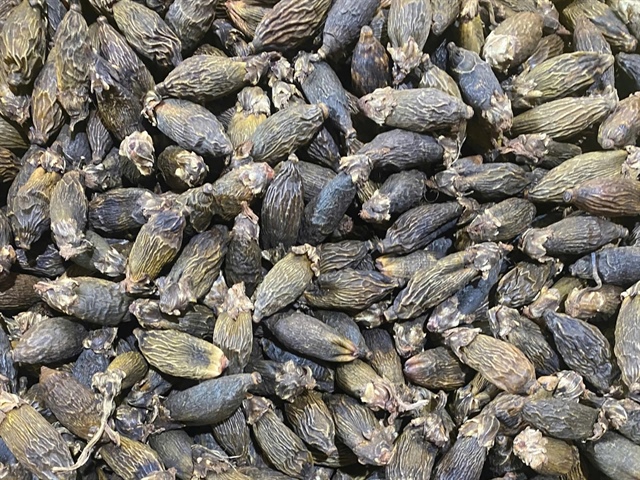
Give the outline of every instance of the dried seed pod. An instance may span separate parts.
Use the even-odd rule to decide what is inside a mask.
[[[334,329],[339,333],[354,343],[360,351],[364,353],[363,357],[370,360],[371,352],[366,343],[359,327],[353,318],[346,314],[338,311],[318,310],[315,313],[315,317]]]
[[[619,176],[627,154],[624,150],[616,150],[609,152],[594,152],[582,154],[564,162],[560,165],[554,168],[548,173],[527,192],[527,198],[535,202],[562,202],[564,192],[569,189],[577,187],[581,184],[596,178],[610,178]]]
[[[434,472],[434,480],[451,480],[461,478],[472,480],[479,480],[481,475],[488,451],[492,447],[500,425],[499,421],[491,414],[482,414],[465,422],[460,428],[457,441],[453,445],[440,460]]]
[[[501,389],[511,393],[518,393],[531,392],[537,384],[535,382],[535,371],[534,366],[521,350],[510,344],[479,333],[480,329],[459,328],[448,330],[445,334],[445,340],[459,358],[467,365],[481,373],[485,378]]]
[[[419,171],[411,170],[402,172],[389,176],[380,188],[363,204],[360,216],[365,220],[380,223],[391,218],[391,214],[401,214],[414,207],[420,202],[426,191],[426,175]]]
[[[371,272],[346,268],[335,271],[321,274],[312,287],[307,289],[304,294],[304,299],[311,307],[356,312],[367,308],[384,298],[399,285],[397,281],[378,272]]]
[[[172,210],[164,210],[151,216],[148,222],[144,224],[135,240],[129,257],[124,284],[126,290],[130,293],[148,290],[152,282],[157,278],[164,267],[176,257],[181,247],[184,229],[186,223],[184,217],[179,213]]]
[[[452,401],[452,413],[456,424],[462,424],[466,418],[481,411],[487,405],[491,403],[493,398],[497,395],[512,395],[505,393],[499,394],[499,389],[485,378],[482,374],[477,373],[470,382],[457,390]],[[486,413],[497,414],[500,409],[492,407],[487,407]],[[512,414],[509,410],[507,414]]]
[[[492,333],[497,337],[514,345],[532,362],[538,375],[549,375],[560,370],[560,362],[557,355],[546,339],[538,325],[534,322],[520,315],[517,310],[501,306],[489,309],[489,320]]]
[[[62,317],[50,318],[44,317],[29,327],[12,350],[14,361],[29,364],[50,364],[68,360],[78,355],[82,350],[82,344],[87,332],[82,325]]]
[[[419,133],[432,131],[445,130],[457,127],[462,121],[470,119],[473,115],[473,109],[465,104],[460,100],[439,90],[431,88],[424,88],[405,90],[395,90],[389,87],[379,89],[361,98],[358,102],[361,111],[369,118],[379,125],[390,127],[401,128]]]
[[[108,233],[124,232],[139,228],[148,221],[144,214],[146,206],[152,203],[155,198],[154,194],[145,188],[116,188],[102,194],[96,194],[89,203],[89,225],[93,228]]]
[[[338,453],[334,442],[335,434],[335,425],[331,413],[318,392],[312,391],[308,391],[298,396],[294,397],[293,401],[285,404],[284,410],[287,420],[296,434],[310,446],[319,450],[328,456],[332,456]]]
[[[209,171],[209,167],[201,156],[189,151],[176,146],[169,146],[161,152],[157,159],[157,166],[164,179],[172,190],[180,192],[203,184]]]
[[[624,51],[633,52],[636,48],[638,40],[631,35],[622,20],[619,19],[611,8],[606,4],[591,0],[576,0],[563,9],[563,15],[567,22],[570,28],[574,28],[579,17],[587,17],[601,32],[612,47]]]
[[[59,432],[39,413],[31,406],[17,396],[4,392],[1,395],[2,409],[4,416],[0,426],[0,436],[10,451],[20,463],[38,478],[51,479],[71,480],[76,476],[75,472],[67,470],[74,462],[68,447]]]
[[[535,217],[536,213],[536,209],[534,205],[526,200],[515,198],[510,198],[488,208],[475,218],[465,229],[471,240],[475,242],[492,241],[505,241],[510,240],[521,234],[524,230],[528,228]]]
[[[229,240],[227,229],[221,226],[216,226],[209,230],[193,237],[185,247],[167,276],[161,277],[156,280],[160,301],[159,306],[164,313],[178,315],[187,308],[189,304],[195,304],[205,296],[211,288],[213,281],[220,272],[222,262],[226,254]]]
[[[186,59],[168,74],[162,82],[156,85],[155,92],[161,97],[169,97],[188,100],[203,104],[226,96],[235,93],[248,84],[257,84],[267,64],[265,55],[254,57],[245,61],[225,57],[206,55],[195,55]]]
[[[566,364],[582,376],[590,383],[600,391],[606,391],[610,388],[613,377],[617,374],[617,369],[613,361],[613,354],[610,344],[603,334],[594,326],[564,314],[547,311],[543,317],[547,327],[552,334],[558,351]]]
[[[525,401],[522,411],[522,417],[530,425],[547,435],[564,440],[578,440],[583,441],[589,439],[595,435],[598,418],[598,410],[568,399],[558,398],[535,399],[531,398]]]
[[[433,252],[425,250],[419,250],[407,255],[398,257],[391,255],[385,255],[381,256],[376,259],[376,268],[386,276],[406,281],[412,277],[417,271],[434,265],[438,259]]]
[[[448,1],[446,0],[432,0],[432,18],[431,31],[436,37],[440,37],[450,25],[452,25],[459,16],[461,11],[461,0]]]
[[[30,114],[30,107],[31,95],[21,89],[16,92],[12,91],[6,79],[6,73],[0,68],[0,114],[4,116],[8,119],[20,125],[24,125],[29,120]]]
[[[365,330],[362,334],[371,353],[369,361],[371,365],[379,375],[394,384],[405,384],[403,373],[402,364],[399,356],[395,348],[392,337],[387,331],[380,328],[373,328],[375,329]]]
[[[501,148],[501,153],[513,154],[517,163],[553,169],[568,160],[582,154],[582,150],[579,146],[569,143],[556,142],[548,134],[523,134],[514,139],[505,142],[505,146]]]
[[[385,239],[378,244],[377,248],[380,253],[410,253],[427,245],[441,234],[443,230],[451,228],[450,222],[454,221],[462,212],[462,206],[456,202],[448,202],[444,203],[421,205],[410,210],[401,215],[398,219],[387,231]]]
[[[15,196],[8,196],[8,214],[14,234],[15,246],[28,250],[50,227],[50,199],[55,185],[61,179],[61,174],[56,171],[48,171],[42,167],[38,167],[31,174],[26,182],[17,191]]]
[[[108,444],[102,447],[99,451],[106,464],[118,475],[126,480],[131,480],[148,478],[155,473],[164,471],[164,467],[160,458],[154,450],[146,444],[121,436],[119,445],[113,444]]]
[[[147,361],[161,372],[178,377],[202,380],[218,377],[228,365],[228,361],[221,350],[213,344],[201,339],[185,333],[177,331],[153,330],[145,331],[141,329],[135,329],[134,333],[138,341],[139,348]]]
[[[613,65],[614,58],[611,54],[580,51],[562,54],[549,59],[515,77],[508,90],[513,106],[517,108],[528,108],[577,93],[592,84],[609,68]]]
[[[176,477],[182,480],[187,480],[191,478],[193,474],[194,468],[191,449],[192,441],[191,437],[183,430],[172,430],[153,435],[149,439],[149,445],[156,451],[166,469],[174,468],[176,471]]]
[[[513,119],[513,114],[510,100],[504,92],[489,64],[481,59],[477,53],[458,47],[451,41],[448,45],[450,71],[453,77],[458,82],[465,102],[473,107],[488,124],[499,133],[510,129]]]
[[[11,272],[0,280],[0,311],[19,311],[27,309],[39,301],[39,297],[32,287],[41,279],[39,277],[15,272]]]
[[[495,69],[502,72],[506,72],[512,68],[519,65],[533,53],[542,36],[543,18],[539,13],[525,11],[510,16],[498,25],[487,37],[483,49],[483,55],[486,61]]]
[[[57,97],[60,104],[71,119],[70,128],[74,130],[75,125],[89,117],[89,70],[92,54],[88,37],[89,32],[87,24],[82,15],[79,4],[74,3],[64,18],[56,33],[53,50],[51,55],[55,66],[57,82]]]
[[[278,2],[262,19],[256,28],[253,40],[249,45],[251,50],[257,52],[270,50],[295,51],[306,41],[315,35],[325,19],[331,5],[331,0],[287,0],[283,2]]]
[[[615,248],[607,248],[583,257],[570,266],[570,273],[574,276],[585,279],[592,279],[598,281],[598,277],[604,283],[625,287],[629,287],[639,280],[637,266],[640,259],[640,248],[636,247],[619,247]]]
[[[102,122],[96,110],[91,110],[88,119],[86,128],[88,140],[91,147],[92,155],[91,164],[96,165],[100,164],[113,147],[113,140],[109,132]]]
[[[142,108],[142,101],[125,85],[119,81],[119,77],[115,69],[100,57],[95,57],[95,72],[92,76],[92,89],[95,93],[98,113],[101,120],[107,130],[117,139],[121,141],[126,137],[140,130],[140,112]]]
[[[640,370],[638,367],[638,360],[640,353],[636,339],[638,335],[638,330],[635,321],[635,316],[639,305],[640,297],[637,296],[637,284],[622,294],[623,298],[622,305],[616,321],[614,352],[616,357],[617,363],[620,368],[623,382],[628,388],[631,396],[636,397],[640,391]]]
[[[640,131],[637,126],[640,121],[640,94],[633,94],[619,102],[615,110],[602,123],[599,128],[598,135],[598,141],[603,149],[613,149],[635,144]]]
[[[564,304],[565,312],[572,317],[586,320],[599,321],[613,319],[617,312],[622,302],[621,295],[625,289],[612,285],[604,285],[597,290],[589,288],[574,288],[567,297]]]
[[[351,77],[354,93],[359,96],[363,96],[371,93],[377,89],[387,87],[391,82],[389,58],[384,47],[375,36],[373,30],[368,26],[363,26],[360,32],[359,39],[353,51],[351,63]]]
[[[289,107],[276,113],[268,118],[257,127],[250,141],[250,154],[255,162],[267,162],[271,165],[275,165],[280,160],[287,157],[299,148],[308,144],[319,131],[328,115],[328,108],[322,104],[303,104]]]
[[[329,168],[327,168],[307,162],[299,161],[297,165],[302,181],[302,188],[304,201],[308,203],[315,198],[329,181],[336,177],[336,173]]]
[[[233,151],[231,142],[225,133],[222,125],[211,112],[199,105],[186,100],[172,99],[161,100],[155,93],[151,93],[147,96],[144,114],[150,122],[181,147],[203,156],[220,157],[228,155]],[[132,0],[123,0],[129,2]]]
[[[249,452],[251,445],[250,432],[241,405],[230,417],[212,426],[213,435],[216,440],[228,455],[238,457],[238,464],[245,464],[249,459]]]
[[[299,247],[292,247],[292,251],[273,266],[256,289],[253,298],[255,308],[253,318],[256,322],[275,313],[295,301],[304,291],[310,283],[316,271],[317,255],[313,247],[307,245]]]
[[[470,18],[461,18],[458,27],[458,39],[457,39],[459,46],[480,55],[482,51],[485,42],[484,31],[484,25],[480,15],[476,14]]]
[[[264,249],[276,248],[280,243],[285,249],[293,246],[296,242],[304,211],[303,190],[302,178],[300,174],[296,156],[290,156],[288,161],[282,162],[280,169],[273,180],[267,188],[263,202],[260,219],[262,228],[261,233],[262,245]]]
[[[132,299],[122,291],[117,283],[93,277],[61,277],[52,281],[42,281],[35,285],[35,290],[47,304],[53,308],[66,314],[94,324],[109,326],[113,326],[130,319],[129,308]]]
[[[629,77],[637,89],[640,84],[640,55],[636,54],[620,52],[616,56],[616,63],[626,75],[628,77]]]
[[[430,32],[433,10],[430,0],[397,0],[392,2],[389,10],[387,32],[391,43],[387,48],[393,61],[394,84],[400,84],[411,71],[421,63],[422,52]]]
[[[548,437],[543,436],[541,432],[528,427],[514,439],[513,446],[513,451],[524,463],[540,474],[549,475],[567,475],[577,465],[579,460],[577,448],[563,441]]]
[[[16,253],[12,245],[13,241],[13,234],[10,222],[4,212],[0,211],[0,279],[6,277],[9,273],[13,264],[16,260]]]
[[[372,141],[366,144],[358,151],[358,155],[364,155],[370,160],[373,168],[378,169],[395,171],[406,170],[414,168],[423,168],[428,165],[441,163],[443,157],[444,149],[433,137],[400,129],[395,129],[377,135]]]
[[[369,253],[372,247],[370,242],[355,240],[345,240],[335,243],[325,243],[318,246],[317,251],[319,258],[318,266],[320,273],[325,273],[345,268],[356,267],[362,267],[369,257]]]
[[[122,139],[119,148],[119,156],[129,159],[142,176],[149,176],[154,171],[155,163],[155,156],[153,140],[147,131],[135,131]]]
[[[273,404],[266,398],[253,396],[244,401],[244,408],[247,421],[251,426],[258,445],[269,462],[282,472],[295,478],[306,478],[313,465],[313,461],[311,455],[300,438],[291,431],[275,413]]]
[[[404,367],[404,374],[410,381],[418,385],[434,390],[440,390],[451,391],[464,385],[466,381],[466,375],[464,367],[446,347],[436,347],[413,356],[406,361]]]
[[[364,465],[385,465],[390,461],[395,433],[393,426],[383,427],[369,409],[362,405],[356,400],[344,395],[330,395],[325,398],[325,402],[332,414],[335,422],[337,438],[356,454],[360,463]]]
[[[607,54],[612,54],[612,50],[610,45],[598,27],[586,16],[578,16],[575,20],[573,28],[574,51],[586,51]],[[605,91],[607,87],[615,88],[615,79],[613,65],[601,75],[596,78],[596,82],[589,88],[588,92],[601,92]]]
[[[213,334],[213,341],[224,353],[229,360],[229,373],[239,373],[243,371],[249,361],[252,344],[252,323],[251,312],[253,305],[245,294],[243,284],[235,284],[228,292],[225,302],[222,306],[222,312],[216,321]]]
[[[609,476],[613,476],[621,480],[631,480],[639,475],[640,471],[640,462],[638,462],[638,456],[640,449],[638,445],[613,432],[606,432],[603,437],[593,442],[586,442],[583,447],[582,450],[591,464],[595,465],[598,470]]]
[[[558,34],[552,34],[543,37],[538,43],[535,50],[527,60],[521,64],[521,71],[524,72],[531,70],[547,60],[562,54],[564,49],[564,41]],[[582,50],[584,49],[575,48],[575,50]],[[605,52],[597,52],[600,53],[607,53]]]
[[[146,329],[177,330],[202,338],[209,336],[213,331],[214,318],[215,316],[213,311],[204,305],[193,305],[182,315],[178,316],[168,315],[162,312],[158,300],[144,299],[138,299],[131,304],[130,311],[137,319],[141,326]]]
[[[438,448],[426,439],[421,426],[416,426],[409,424],[402,432],[395,442],[391,458],[385,469],[386,478],[390,480],[399,480],[409,478],[423,480],[429,479],[434,465]]]
[[[236,110],[229,123],[227,129],[227,133],[235,149],[251,139],[259,125],[267,119],[271,113],[271,101],[265,92],[259,87],[246,87],[238,93],[238,99],[236,103]]]
[[[253,162],[233,169],[219,178],[211,187],[210,194],[213,203],[212,210],[216,214],[226,220],[230,220],[242,212],[243,208],[243,203],[251,204],[255,198],[262,195],[273,178],[274,172],[267,163],[253,163]]]
[[[47,48],[46,37],[46,6],[44,2],[24,0],[12,8],[5,20],[1,33],[0,44],[4,45],[1,58],[8,85],[15,91],[22,87],[28,87],[34,79],[44,62]]]
[[[154,79],[145,65],[118,31],[110,25],[104,16],[100,16],[96,21],[97,28],[94,43],[94,47],[103,59],[104,58],[115,71],[119,79],[127,90],[131,91],[137,100],[141,100],[148,91],[153,89],[155,85]]]
[[[345,51],[352,47],[356,40],[362,28],[370,23],[379,5],[379,0],[369,0],[355,4],[350,0],[342,0],[334,2],[328,13],[323,29],[322,45],[318,50],[317,55],[319,59],[324,59],[339,55],[344,55]]]
[[[22,132],[18,130],[10,123],[1,116],[0,117],[0,147],[10,149],[23,149],[27,147],[27,142]]]
[[[584,131],[593,125],[601,122],[616,108],[617,100],[609,89],[602,96],[597,96],[577,98],[564,98],[548,102],[538,106],[515,117],[513,123],[511,131],[513,135],[528,133],[545,133],[554,139],[560,140],[572,137]]]
[[[552,263],[547,263],[542,265],[526,262],[519,262],[516,266],[502,277],[499,282],[496,297],[497,302],[502,305],[513,308],[519,308],[532,302],[537,296],[540,290],[557,272],[563,266]]]
[[[79,171],[72,171],[65,174],[52,190],[50,206],[51,228],[53,236],[63,258],[69,259],[86,252],[90,247],[84,235],[87,223],[88,202],[86,198]]]
[[[294,77],[306,97],[310,102],[326,106],[328,110],[328,119],[343,135],[349,151],[353,153],[356,133],[352,123],[348,96],[338,76],[325,61],[311,62],[311,55],[302,53],[296,58]]]
[[[317,386],[320,391],[333,392],[334,388],[334,371],[328,367],[307,358],[298,356],[287,350],[285,350],[270,340],[263,338],[260,342],[266,357],[284,363],[291,361],[296,365],[304,368],[307,367],[312,371],[313,377],[317,382]]]
[[[305,208],[298,239],[300,243],[307,243],[316,246],[337,229],[356,194],[358,181],[357,174],[353,175],[343,170],[325,185],[315,198],[310,201]]]
[[[113,14],[116,24],[125,37],[128,43],[141,55],[164,68],[174,67],[181,63],[182,59],[181,53],[182,47],[180,40],[159,15],[143,5],[130,0],[120,0],[113,5]]]
[[[89,388],[79,382],[69,373],[53,370],[42,366],[40,376],[40,383],[43,388],[43,394],[46,405],[60,422],[74,434],[83,439],[88,440],[97,433],[100,426],[102,413],[100,402]]]
[[[640,188],[637,181],[625,178],[612,179],[606,178],[596,178],[586,182],[575,188],[564,191],[563,201],[595,215],[611,217],[636,216],[640,210]]]
[[[532,179],[530,174],[520,166],[510,163],[482,163],[481,157],[464,157],[457,160],[450,165],[448,169],[438,173],[431,179],[428,185],[450,196],[459,197],[468,195],[486,201],[505,199],[509,196],[516,196],[530,184]]]
[[[628,234],[628,230],[618,224],[599,218],[588,216],[575,216],[563,219],[544,228],[533,228],[526,231],[521,238],[521,249],[532,258],[541,261],[553,261],[553,257],[568,255],[584,255],[620,238],[625,238]]]
[[[391,307],[384,312],[385,318],[389,321],[398,319],[405,320],[417,317],[446,299],[455,293],[479,275],[477,268],[468,267],[463,260],[459,260],[460,256],[455,254],[440,260],[433,265],[415,272],[404,289],[397,295]]]
[[[269,360],[260,360],[251,363],[251,369],[260,374],[262,378],[263,382],[259,385],[250,389],[251,393],[264,396],[277,397],[287,402],[291,402],[300,395],[305,392],[313,389],[316,385],[310,368],[298,366],[291,360],[284,363],[277,362]]]
[[[170,5],[164,18],[168,26],[176,35],[180,41],[180,45],[183,52],[188,52],[193,50],[201,41],[211,27],[215,16],[215,8],[219,0],[199,0],[198,2],[179,0],[174,0]]]
[[[165,400],[164,405],[169,411],[170,419],[188,425],[213,425],[223,421],[231,416],[240,406],[248,389],[261,381],[259,374],[246,374],[230,375],[202,382],[197,385],[181,391],[173,391]]]
[[[313,317],[300,313],[294,313],[287,315],[271,317],[268,321],[268,327],[273,334],[284,346],[302,354],[322,360],[334,362],[350,362],[356,358],[365,356],[365,352],[334,328]]]
[[[436,306],[429,318],[427,328],[431,331],[440,332],[459,325],[472,323],[477,319],[484,317],[489,295],[498,282],[502,263],[502,253],[497,251],[495,256],[488,261],[481,278],[467,285],[452,296]]]
[[[265,5],[254,5],[251,1],[247,2],[243,0],[229,0],[224,4],[229,17],[242,33],[249,38],[252,38],[258,25],[271,8]]]
[[[21,162],[11,151],[5,148],[0,147],[0,183],[8,183],[12,181],[16,176],[20,170]]]
[[[236,217],[233,229],[230,234],[229,246],[225,262],[225,277],[233,284],[243,282],[247,289],[249,295],[251,295],[262,278],[262,268],[261,264],[262,258],[259,243],[260,228],[258,224],[259,219],[247,205],[243,202],[243,211]]]

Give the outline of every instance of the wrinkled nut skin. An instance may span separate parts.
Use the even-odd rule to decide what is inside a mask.
[[[287,51],[296,49],[305,41],[317,33],[331,6],[331,0],[288,0],[278,3],[265,15],[256,28],[253,40],[250,44],[250,48],[256,52],[271,50]]]
[[[521,12],[510,16],[502,22],[487,36],[483,49],[483,55],[485,59],[492,67],[501,72],[505,72],[521,63],[532,54],[542,36],[543,18],[538,12]]]
[[[34,475],[40,478],[70,480],[76,477],[75,471],[55,471],[59,467],[65,468],[73,465],[73,459],[65,441],[58,431],[39,413],[30,405],[22,401],[15,395],[4,393],[3,403],[9,407],[0,425],[0,436],[16,459]]]
[[[379,125],[404,129],[421,133],[455,128],[462,121],[470,119],[473,115],[473,109],[465,104],[460,100],[436,89],[430,88],[407,90],[395,90],[389,87],[376,90],[372,93],[359,99],[358,104],[364,114]]]
[[[176,67],[182,60],[180,40],[159,15],[146,7],[131,0],[117,1],[113,6],[113,14],[116,24],[127,40],[138,53],[165,68]]]
[[[383,45],[375,37],[372,29],[368,25],[361,28],[359,39],[352,54],[351,69],[351,79],[355,93],[359,96],[363,96],[371,93],[377,89],[387,87],[391,82],[391,78],[389,58]]]
[[[21,1],[11,10],[6,18],[2,29],[0,43],[3,47],[1,58],[3,67],[9,87],[16,91],[20,88],[29,86],[34,79],[44,62],[47,50],[46,33],[47,20],[45,15],[46,9],[37,2]]]

